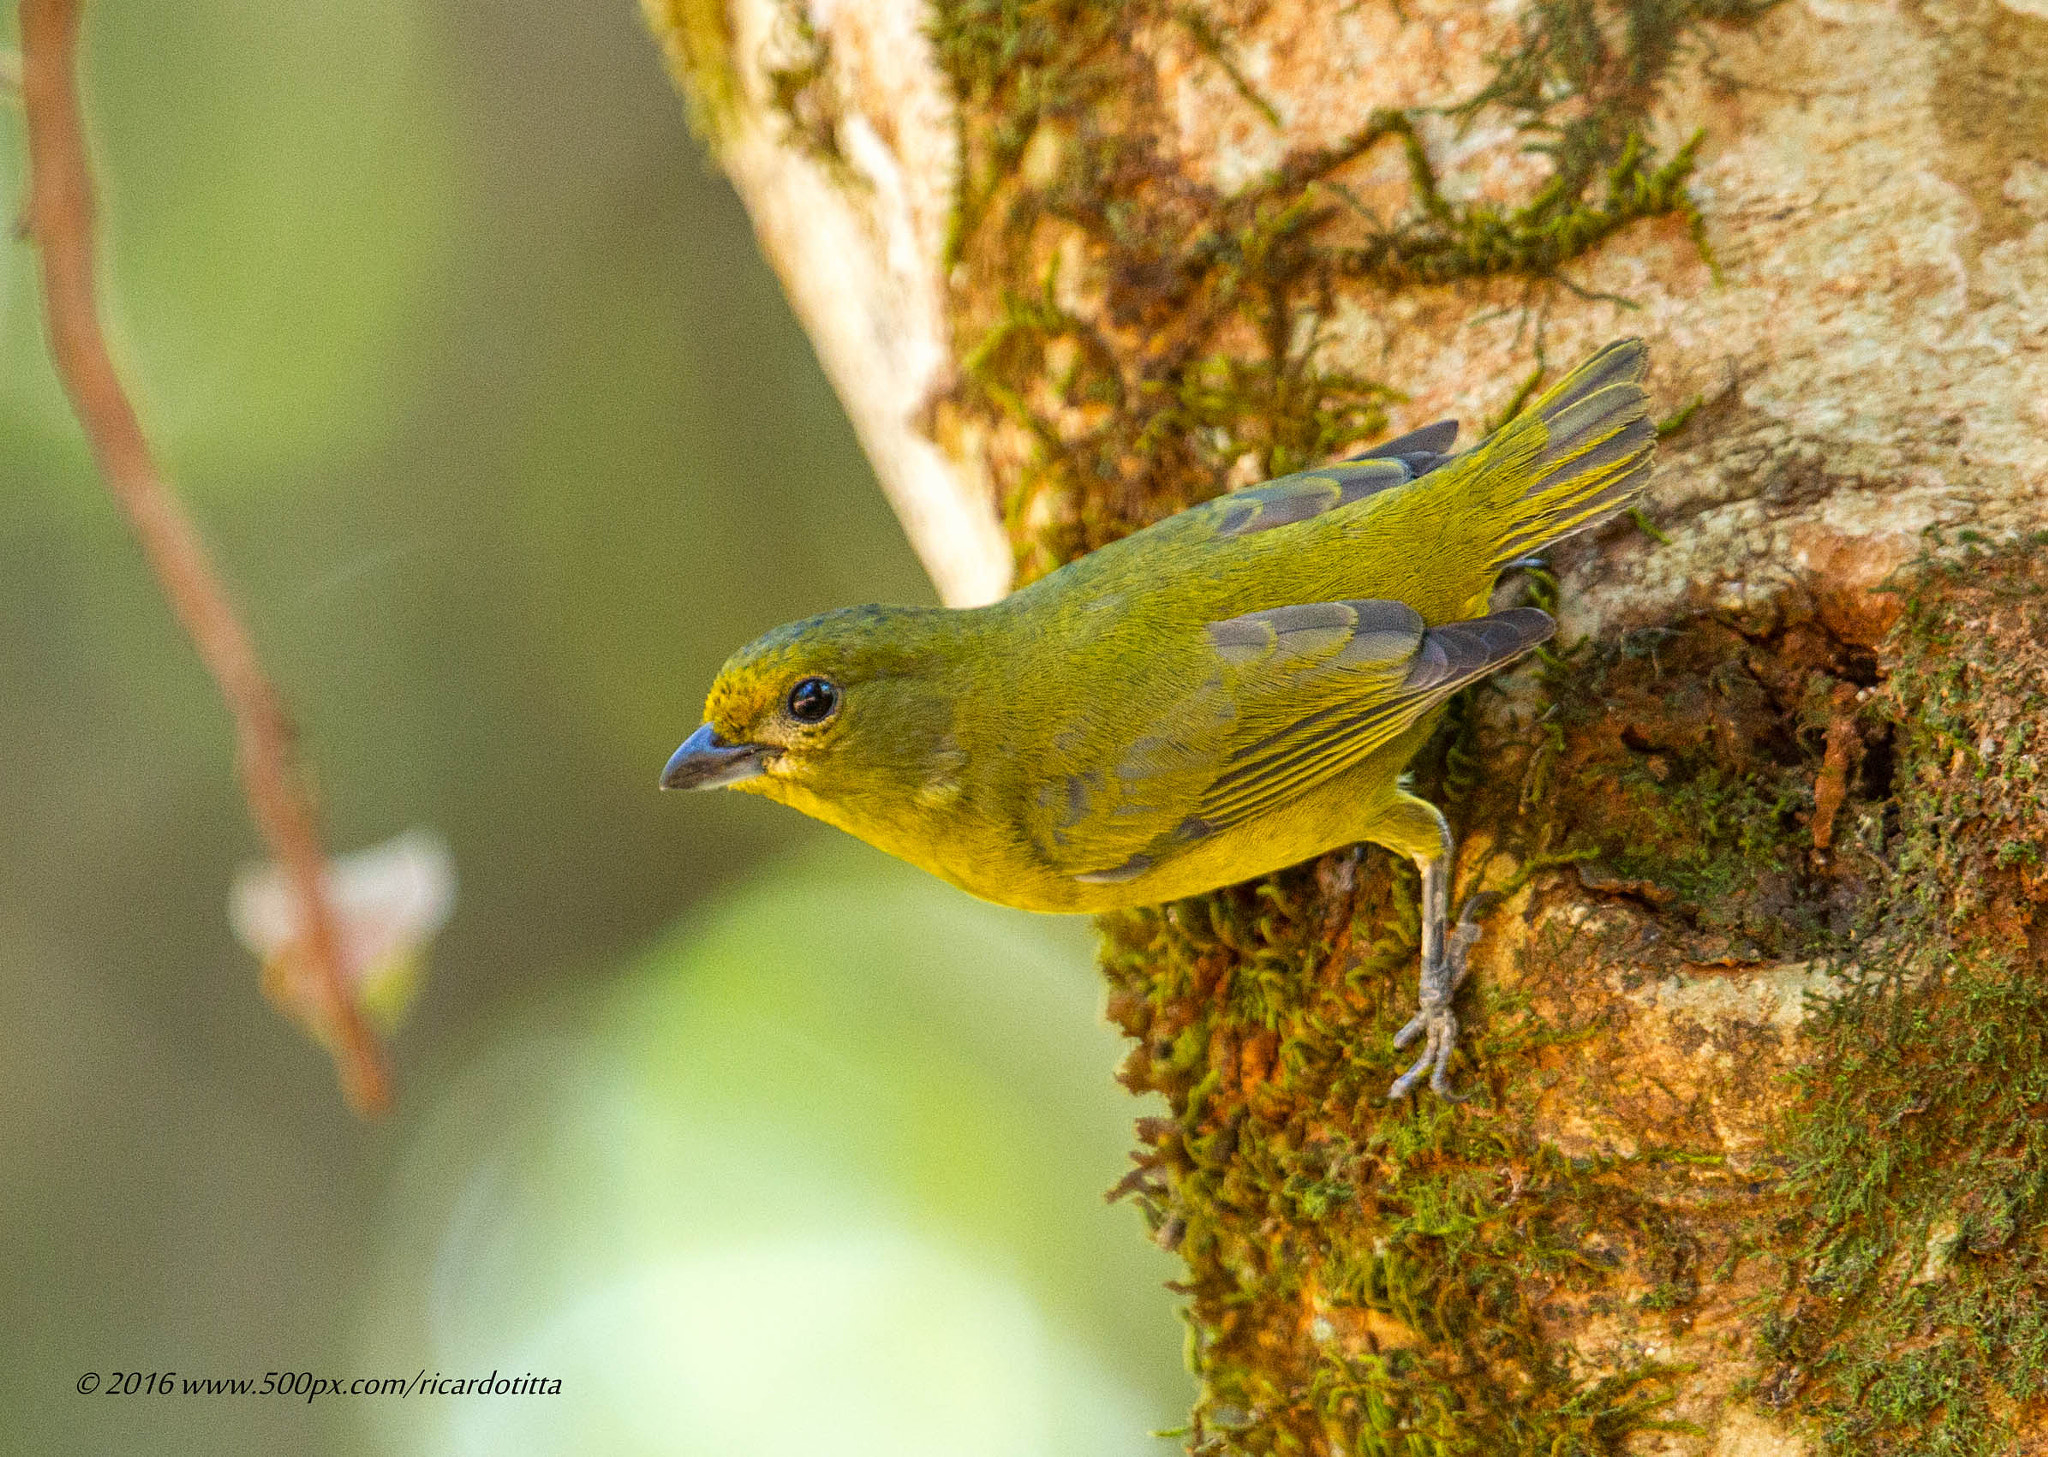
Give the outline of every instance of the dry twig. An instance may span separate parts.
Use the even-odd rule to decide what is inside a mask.
[[[38,246],[45,313],[52,358],[108,485],[130,521],[163,591],[225,699],[235,726],[241,775],[254,819],[300,899],[308,954],[328,1023],[325,1029],[347,1098],[358,1111],[379,1112],[389,1105],[389,1081],[381,1051],[349,992],[336,917],[325,886],[325,860],[304,775],[296,762],[291,725],[181,503],[160,474],[106,346],[97,310],[94,279],[93,189],[74,74],[81,0],[23,0],[20,9],[21,87],[30,169],[24,231]]]

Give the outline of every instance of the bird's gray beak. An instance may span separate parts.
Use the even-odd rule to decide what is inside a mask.
[[[756,744],[728,744],[721,740],[710,723],[699,727],[672,755],[662,772],[660,784],[663,789],[706,789],[729,786],[765,773],[763,758],[769,751]]]

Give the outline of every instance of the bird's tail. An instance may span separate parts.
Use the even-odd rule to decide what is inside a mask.
[[[1492,436],[1475,454],[1484,457],[1483,478],[1496,484],[1500,529],[1492,548],[1495,571],[1549,543],[1598,524],[1627,508],[1647,480],[1657,437],[1642,384],[1647,368],[1647,347],[1641,339],[1622,339],[1604,347]]]

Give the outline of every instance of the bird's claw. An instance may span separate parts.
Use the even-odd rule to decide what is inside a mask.
[[[1450,1102],[1463,1102],[1467,1096],[1455,1093],[1448,1083],[1448,1064],[1456,1045],[1458,1025],[1451,1006],[1453,996],[1468,974],[1468,957],[1482,930],[1476,916],[1491,903],[1491,897],[1475,896],[1467,902],[1445,942],[1440,963],[1422,968],[1421,1005],[1416,1015],[1394,1036],[1393,1045],[1400,1050],[1425,1033],[1427,1037],[1421,1056],[1389,1089],[1389,1102],[1405,1097],[1427,1073],[1431,1091]]]
[[[1448,1062],[1455,1048],[1458,1026],[1454,1015],[1446,1003],[1422,1010],[1395,1038],[1395,1047],[1402,1047],[1426,1030],[1427,1038],[1421,1057],[1392,1085],[1388,1095],[1390,1101],[1398,1100],[1408,1094],[1427,1072],[1431,1091],[1448,1101],[1461,1102],[1466,1100],[1466,1095],[1455,1093],[1448,1083]]]

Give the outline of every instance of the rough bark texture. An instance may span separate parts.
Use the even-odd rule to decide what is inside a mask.
[[[1103,925],[1111,1012],[1135,1039],[1122,1080],[1166,1097],[1121,1188],[1184,1257],[1201,1397],[1186,1438],[1193,1452],[1835,1454],[2048,1451],[2048,726],[2048,20],[2043,0],[1529,0],[1485,8],[1431,0],[1329,6],[1152,0],[647,0],[650,15],[947,600],[973,602],[1193,501],[1451,414],[1475,431],[1512,411],[1541,374],[1624,332],[1647,336],[1670,429],[1644,512],[1507,587],[1560,610],[1569,647],[1461,703],[1416,772],[1461,830],[1460,887],[1499,893],[1465,1001],[1467,1104],[1381,1102],[1414,993],[1414,886],[1406,868],[1345,857]]]

